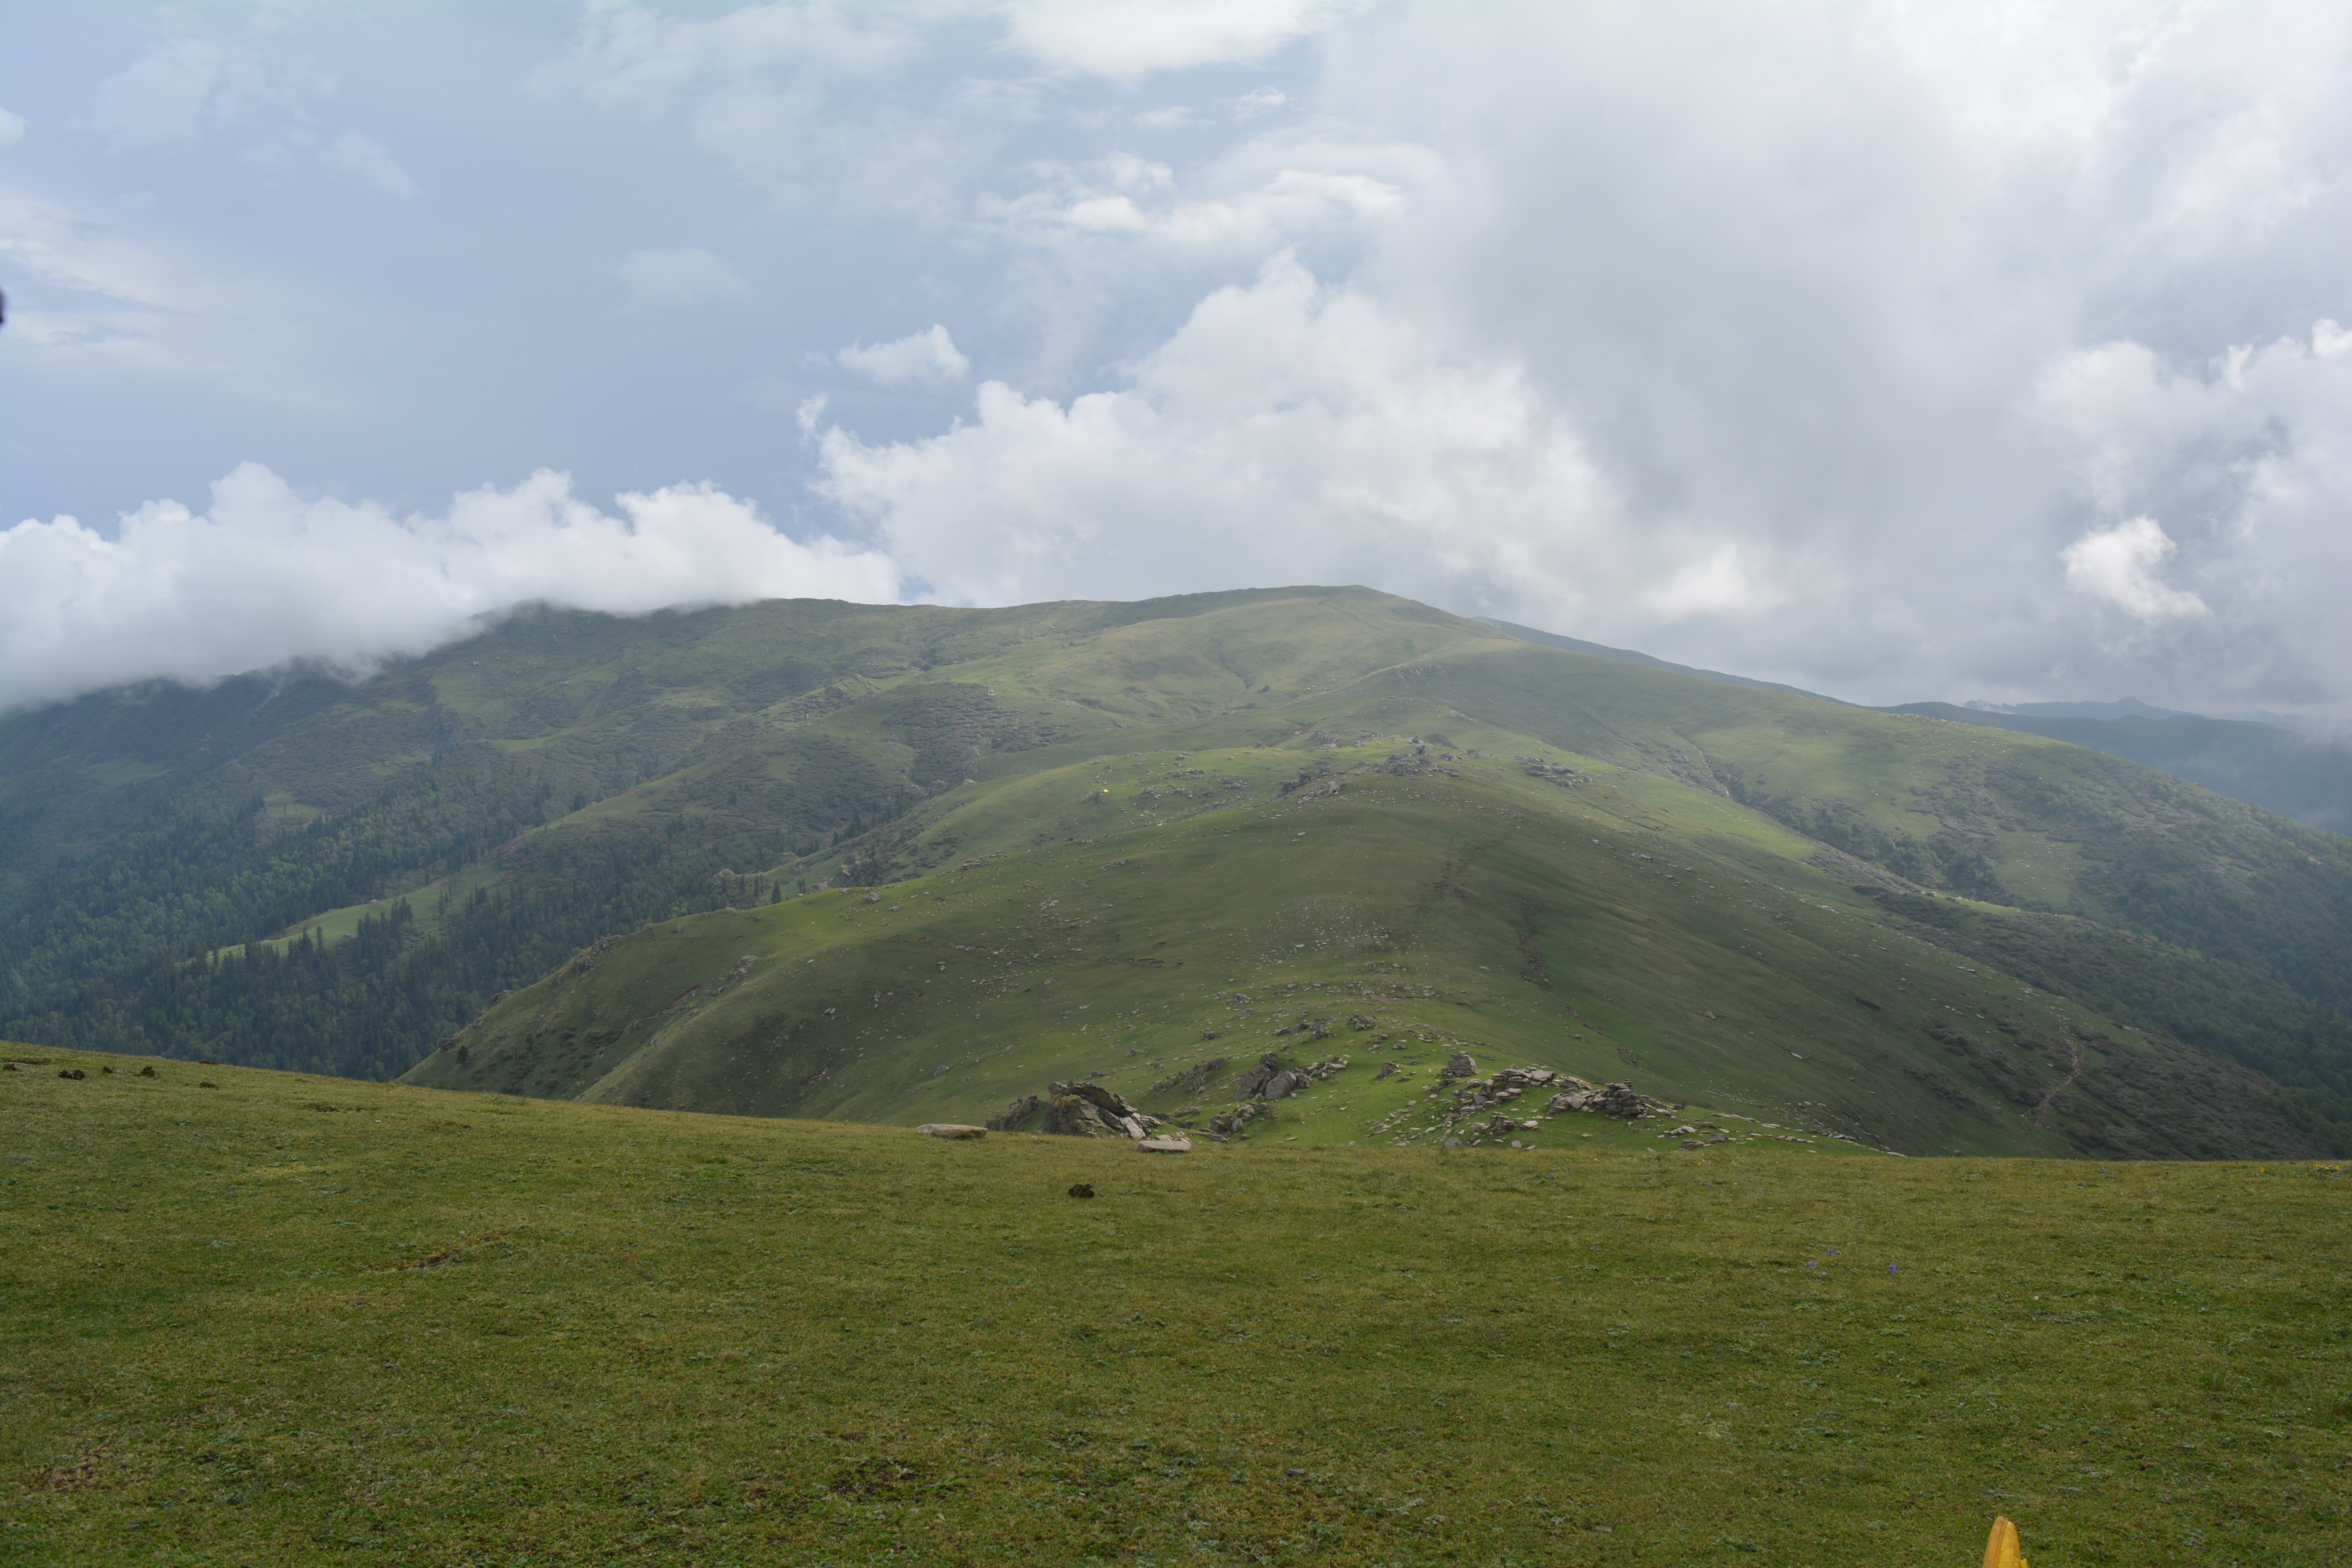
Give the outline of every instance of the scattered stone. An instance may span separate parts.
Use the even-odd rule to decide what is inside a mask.
[[[1445,1067],[1440,1069],[1439,1076],[1444,1078],[1472,1078],[1476,1076],[1476,1066],[1471,1056],[1465,1052],[1457,1052],[1453,1055]]]
[[[87,1078],[84,1069],[75,1068],[68,1068],[60,1070],[58,1075],[60,1079],[79,1080]]]
[[[208,1080],[200,1080],[197,1087],[211,1089],[217,1089],[218,1085]]]
[[[1347,1021],[1351,1028],[1358,1031],[1365,1031],[1375,1027],[1374,1018],[1361,1015],[1350,1015]]]
[[[1090,1199],[1096,1196],[1094,1190],[1088,1183],[1078,1183],[1068,1188],[1066,1195],[1073,1198]]]
[[[1393,1075],[1397,1069],[1396,1065],[1392,1060],[1383,1063],[1375,1077],[1375,1081],[1384,1079]]]
[[[1158,1153],[1189,1153],[1192,1149],[1189,1140],[1179,1136],[1162,1135],[1138,1140],[1134,1146],[1140,1152]]]
[[[930,1123],[919,1125],[916,1129],[917,1132],[939,1138],[953,1140],[984,1138],[988,1131],[986,1127],[962,1124]]]

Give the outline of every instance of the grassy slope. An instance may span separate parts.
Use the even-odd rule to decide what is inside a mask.
[[[1225,1146],[1169,1160],[1087,1141],[1017,1137],[950,1145],[870,1125],[686,1116],[291,1077],[89,1056],[0,1075],[9,1140],[0,1185],[0,1559],[29,1564],[215,1561],[1326,1563],[1972,1563],[1992,1512],[2011,1514],[2042,1566],[2179,1561],[2314,1566],[2352,1555],[2352,1363],[2340,1311],[2348,1220],[2339,1167],[1844,1159],[1779,1145],[1666,1154]]]
[[[419,1083],[704,1110],[903,1121],[982,1120],[1054,1080],[1095,1075],[1157,1112],[1231,1103],[1230,1079],[1270,1048],[1302,1062],[1344,1053],[1352,1067],[1251,1131],[1256,1138],[1341,1143],[1432,1137],[1426,1094],[1447,1053],[1467,1048],[1482,1066],[1541,1065],[1748,1119],[1727,1124],[1752,1138],[1764,1121],[1919,1152],[2061,1152],[2108,1140],[2137,1152],[2194,1152],[2186,1130],[2261,1150],[2306,1148],[2249,1074],[2197,1060],[2201,1109],[2174,1095],[2138,1103],[2130,1087],[2151,1061],[2179,1071],[2188,1054],[2157,1041],[2125,1048],[2095,1016],[1884,925],[1873,902],[1801,860],[1809,843],[1723,799],[1633,773],[1570,788],[1528,777],[1522,763],[1459,757],[1441,773],[1346,775],[1341,793],[1312,801],[1186,809],[1182,797],[1142,801],[1138,778],[1205,784],[1294,772],[1300,754],[1273,748],[1125,755],[1017,775],[963,807],[977,840],[1016,844],[1037,821],[1095,832],[865,894],[846,891],[650,927],[515,995],[408,1076]],[[1990,1016],[2016,1019],[2042,1048],[1979,1063],[1922,1031],[1938,1017],[1990,1036]],[[1595,1117],[1574,1115],[1516,1135],[1542,1145],[1615,1135]],[[1199,1094],[1151,1091],[1188,1066],[1224,1061]],[[1329,1039],[1276,1036],[1301,1018],[1328,1021]],[[2042,1105],[2080,1051],[2074,1085]]]

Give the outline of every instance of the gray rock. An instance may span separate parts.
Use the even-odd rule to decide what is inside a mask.
[[[1052,1084],[1041,1131],[1049,1135],[1139,1138],[1147,1135],[1159,1121],[1139,1111],[1114,1091],[1090,1081]]]
[[[1474,1059],[1465,1052],[1459,1052],[1453,1055],[1444,1068],[1441,1069],[1439,1076],[1450,1078],[1471,1078],[1476,1076],[1477,1069]]]
[[[1190,1141],[1180,1137],[1171,1136],[1157,1136],[1139,1140],[1134,1145],[1138,1151],[1151,1153],[1189,1153],[1192,1148]]]
[[[985,1138],[988,1130],[984,1127],[962,1124],[930,1123],[919,1125],[915,1130],[919,1133],[943,1139],[955,1140]]]

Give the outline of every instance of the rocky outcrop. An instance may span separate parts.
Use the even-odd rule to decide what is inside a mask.
[[[1120,1137],[1139,1141],[1149,1136],[1160,1121],[1135,1108],[1112,1090],[1097,1084],[1076,1082],[1051,1085],[1042,1132],[1050,1135],[1093,1137]]]
[[[1665,1102],[1635,1092],[1628,1082],[1616,1082],[1597,1089],[1579,1079],[1563,1075],[1559,1081],[1568,1086],[1564,1091],[1554,1096],[1547,1107],[1548,1113],[1596,1112],[1629,1121],[1651,1115],[1671,1112],[1674,1108]]]
[[[1256,1067],[1245,1070],[1235,1081],[1235,1100],[1241,1102],[1278,1100],[1296,1093],[1313,1083],[1321,1081],[1348,1066],[1344,1060],[1321,1060],[1303,1068],[1286,1066],[1276,1054],[1268,1053]]]

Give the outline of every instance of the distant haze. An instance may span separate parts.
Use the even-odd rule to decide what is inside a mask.
[[[1863,701],[2141,700],[2158,708],[2352,721],[2352,10],[2312,5],[1484,6],[1010,1],[943,6],[19,7],[0,68],[0,707],[156,675],[197,681],[296,658],[358,669],[530,599],[622,611],[790,595],[992,604],[1300,583],[1360,583],[1474,614]]]

